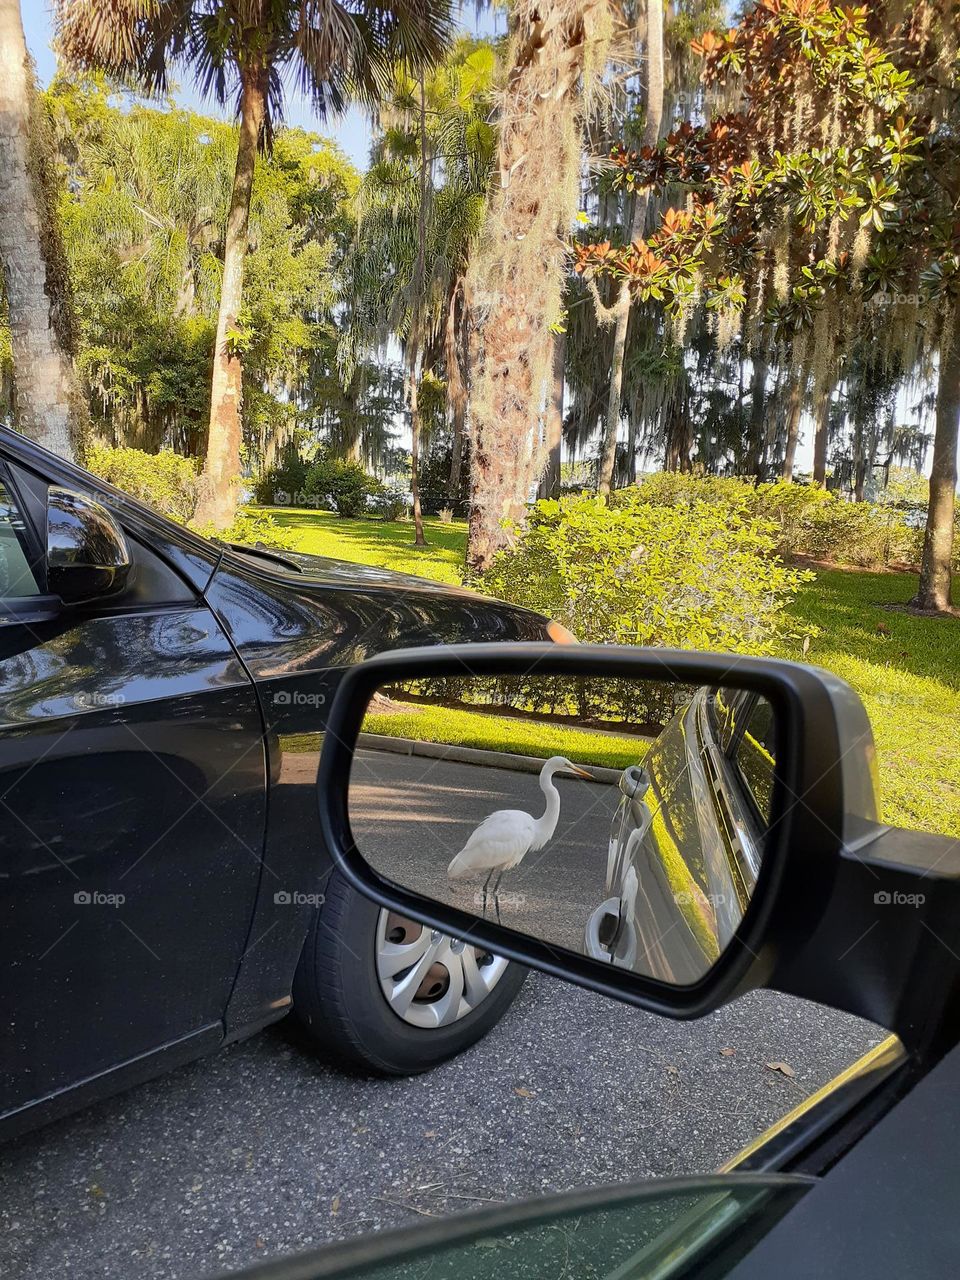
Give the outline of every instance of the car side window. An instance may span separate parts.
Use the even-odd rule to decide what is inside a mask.
[[[760,815],[766,819],[771,815],[775,764],[775,719],[771,705],[765,697],[757,697],[747,713],[746,722],[741,724],[742,731],[733,750],[733,757],[739,778],[753,801]]]
[[[0,613],[5,601],[40,595],[39,585],[31,569],[27,551],[26,531],[22,516],[9,489],[0,476]]]

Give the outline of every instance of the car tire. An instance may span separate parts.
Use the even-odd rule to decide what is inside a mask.
[[[388,914],[334,872],[329,878],[324,901],[314,917],[300,959],[293,986],[293,1012],[311,1045],[327,1056],[355,1070],[395,1076],[418,1074],[463,1051],[489,1031],[510,1007],[527,975],[525,967],[479,952],[480,965],[495,963],[501,970],[489,991],[447,1025],[413,1025],[411,1015],[429,1021],[432,1006],[440,1007],[434,996],[414,1003],[405,1017],[395,1012],[385,991],[379,963],[383,951],[384,921],[395,924],[389,936],[396,936],[398,920],[410,935],[424,933],[427,941],[441,938],[444,946],[452,941],[426,927]],[[457,1006],[463,1011],[467,1001],[462,997]]]

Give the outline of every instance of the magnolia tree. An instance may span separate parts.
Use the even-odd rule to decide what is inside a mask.
[[[822,0],[765,0],[725,35],[709,32],[693,44],[704,60],[703,78],[713,97],[728,104],[698,125],[685,122],[656,147],[612,149],[613,184],[674,198],[652,236],[623,245],[585,240],[574,247],[576,270],[590,281],[627,282],[636,298],[662,301],[682,331],[683,317],[699,302],[727,329],[750,325],[755,365],[772,343],[780,347],[792,369],[793,392],[785,457],[795,453],[801,399],[808,394],[815,421],[814,480],[825,482],[831,393],[856,344],[868,340],[897,377],[925,358],[938,366],[937,419],[928,521],[917,604],[927,609],[948,607],[960,389],[960,326],[953,324],[960,288],[960,173],[955,142],[959,112],[956,62],[944,64],[950,23],[929,5],[916,5],[897,23],[880,10],[834,8]]]

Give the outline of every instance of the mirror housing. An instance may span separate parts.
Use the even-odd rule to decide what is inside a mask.
[[[850,687],[827,672],[790,662],[666,650],[600,646],[571,647],[529,644],[483,644],[405,650],[382,654],[346,672],[331,709],[318,778],[321,824],[330,853],[347,880],[381,905],[499,954],[658,1013],[679,1018],[700,1017],[750,988],[776,985],[776,977],[808,943],[825,917],[845,854],[862,859],[865,849],[886,830],[877,822],[872,735],[864,708]],[[638,678],[686,686],[735,686],[766,697],[777,716],[776,770],[767,847],[752,899],[735,934],[714,965],[698,980],[679,986],[561,948],[398,885],[375,871],[359,852],[349,821],[348,794],[352,757],[370,699],[381,686],[442,676],[521,676],[535,671],[538,676]],[[642,769],[625,785],[643,784]]]
[[[47,495],[46,520],[46,567],[48,591],[60,597],[64,604],[79,604],[92,600],[116,595],[123,591],[129,578],[131,559],[123,532],[105,507],[82,494],[57,486],[50,486]]]

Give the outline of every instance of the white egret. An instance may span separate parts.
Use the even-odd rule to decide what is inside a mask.
[[[486,913],[488,888],[492,877],[497,875],[491,890],[499,922],[500,914],[497,894],[503,873],[517,866],[528,852],[541,849],[554,835],[560,815],[560,795],[553,781],[554,774],[562,772],[593,781],[592,775],[561,756],[553,756],[546,761],[539,775],[539,782],[546,799],[545,813],[538,819],[522,810],[499,810],[486,817],[473,832],[464,846],[448,865],[448,877],[452,880],[475,879],[486,873],[483,889],[483,915]]]

